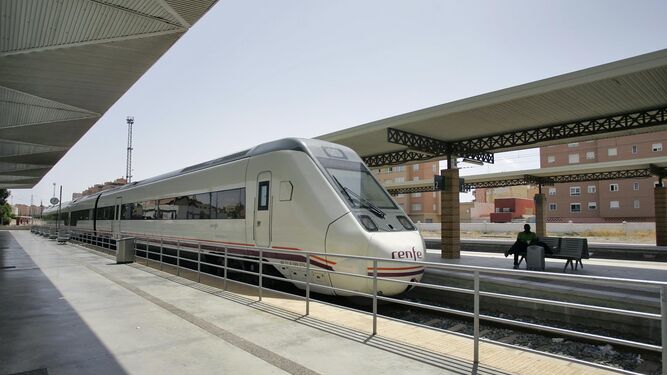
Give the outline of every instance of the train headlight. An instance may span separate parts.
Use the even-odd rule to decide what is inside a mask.
[[[415,230],[415,228],[413,224],[412,224],[410,220],[403,216],[397,216],[398,221],[399,221],[404,228],[408,230]]]
[[[366,229],[367,230],[371,232],[378,231],[378,227],[377,226],[369,216],[365,215],[359,215],[359,218],[362,224]]]

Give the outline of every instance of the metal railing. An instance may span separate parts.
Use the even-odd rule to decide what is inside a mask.
[[[665,348],[667,341],[667,282],[652,281],[503,269],[427,262],[405,261],[371,257],[254,247],[228,246],[213,242],[142,236],[135,236],[135,253],[139,262],[142,258],[145,264],[158,261],[161,270],[167,264],[176,268],[177,276],[186,269],[197,274],[197,281],[201,282],[202,266],[219,270],[218,275],[206,273],[207,277],[221,279],[225,291],[229,282],[247,284],[230,278],[230,273],[250,275],[257,278],[258,300],[263,301],[265,279],[284,281],[300,286],[305,292],[305,297],[273,289],[271,292],[305,299],[305,314],[310,315],[311,292],[314,288],[331,292],[364,297],[372,299],[372,335],[378,334],[378,302],[382,301],[426,309],[431,311],[461,316],[473,320],[473,335],[468,335],[406,321],[402,322],[438,331],[466,336],[473,339],[473,360],[476,365],[480,362],[479,342],[487,342],[532,351],[533,350],[479,337],[481,320],[599,342],[620,345],[648,351],[662,353],[662,375],[667,375],[667,352]],[[659,321],[661,329],[661,346],[635,341],[488,315],[480,312],[480,297],[485,297],[577,309]],[[660,295],[660,313],[654,313],[507,294],[479,290],[481,277],[490,276],[530,277],[558,281],[564,281],[610,287],[619,286],[658,291]],[[468,311],[426,304],[382,295],[378,292],[380,283],[398,283],[407,287],[418,287],[467,294],[473,297],[473,310]],[[378,275],[378,265],[397,264],[408,266],[422,266],[426,268],[469,273],[473,278],[473,288],[466,288],[399,280]],[[372,264],[372,275],[337,271],[318,267],[317,272],[373,281],[371,293],[331,286],[313,281],[312,257],[319,258],[354,260],[364,263],[364,270]],[[304,258],[303,262],[288,264],[291,268],[305,271],[305,280],[287,279],[265,273],[265,265],[279,265],[279,261],[267,259],[278,254],[294,255],[296,253]],[[89,238],[94,235],[89,231],[71,231],[72,238],[81,238],[82,242],[94,245],[101,242]],[[230,263],[235,261],[255,265],[254,270],[232,267]],[[573,361],[572,358],[544,352],[540,353]],[[576,361],[606,368],[606,366],[574,359]]]

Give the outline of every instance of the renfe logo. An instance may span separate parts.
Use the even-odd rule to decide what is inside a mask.
[[[420,251],[416,251],[413,246],[411,250],[393,251],[392,254],[392,259],[411,259],[417,261],[417,260],[422,258],[424,254]]]

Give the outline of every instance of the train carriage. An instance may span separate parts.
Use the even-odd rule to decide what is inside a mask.
[[[355,152],[344,146],[317,140],[289,138],[259,145],[252,149],[68,202],[61,215],[70,228],[83,229],[110,236],[150,236],[172,241],[198,240],[216,244],[241,254],[248,248],[279,249],[282,253],[264,252],[264,258],[286,279],[305,280],[303,251],[418,261],[423,259],[425,252],[424,241],[412,222],[375,179]],[[372,280],[321,272],[331,270],[371,276],[374,271],[380,276],[419,282],[424,267],[380,262],[376,271],[372,263],[327,255],[311,257],[311,281],[316,284],[361,292],[372,292]],[[406,290],[405,284],[380,282],[379,293],[393,296]],[[348,294],[317,287],[314,291],[332,294]],[[52,217],[56,208],[45,209],[45,217]]]

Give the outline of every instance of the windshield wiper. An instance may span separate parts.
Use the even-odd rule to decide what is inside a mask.
[[[352,198],[353,195],[359,203],[360,207],[366,208],[374,214],[382,219],[387,215],[381,209],[368,200],[362,197],[361,196],[342,184],[333,174],[332,177],[340,187],[352,204],[356,204]]]

